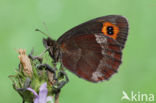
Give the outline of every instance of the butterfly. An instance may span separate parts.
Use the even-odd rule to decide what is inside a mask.
[[[115,73],[117,72],[120,65],[122,61],[121,62],[122,56],[122,52],[126,42],[128,34],[128,22],[126,18],[122,16],[118,15],[109,15],[107,16],[99,17],[81,24],[64,33],[64,34],[55,41],[49,37],[45,39],[44,37],[43,42],[43,43],[46,48],[50,48],[48,50],[49,54],[54,61],[55,63],[60,62],[67,69],[75,74],[79,77],[89,81],[91,82],[95,82],[95,83],[100,81],[107,80]]]

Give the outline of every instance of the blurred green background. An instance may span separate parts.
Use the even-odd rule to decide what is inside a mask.
[[[113,75],[109,81],[106,81],[96,84],[91,83],[84,80],[80,79],[73,74],[67,71],[70,81],[62,90],[60,99],[60,103],[124,103],[128,103],[128,100],[121,101],[122,93],[123,89],[130,96],[131,91],[149,94],[154,94],[156,97],[156,39],[156,0],[0,0],[0,67],[1,65],[0,74],[0,103],[21,103],[22,100],[18,94],[13,90],[12,86],[12,82],[9,80],[8,75],[13,74],[18,65],[19,60],[18,59],[16,49],[21,48],[25,48],[28,54],[34,46],[36,53],[41,53],[44,49],[42,45],[42,41],[43,35],[39,33],[34,31],[37,27],[42,30],[49,34],[52,38],[56,39],[60,37],[63,33],[73,27],[86,21],[97,17],[102,16],[113,14],[117,14],[125,16],[129,20],[130,28],[129,36],[127,41],[126,46],[123,52],[123,62],[117,74]],[[46,24],[48,31],[44,28],[43,22]],[[143,102],[137,102],[140,103],[145,103]],[[156,103],[156,101],[152,103]]]

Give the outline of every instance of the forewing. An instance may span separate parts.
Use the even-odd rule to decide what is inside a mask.
[[[103,33],[105,35],[110,37],[117,41],[122,47],[123,48],[127,39],[128,33],[128,22],[126,18],[122,16],[118,15],[108,15],[110,16],[105,16],[101,17],[91,20],[79,25],[64,33],[57,41],[57,42],[61,44],[63,42],[65,42],[73,36],[78,35],[84,35],[88,34]],[[109,26],[113,26],[114,28],[114,30],[115,34],[113,35],[108,35],[107,32],[107,27]]]

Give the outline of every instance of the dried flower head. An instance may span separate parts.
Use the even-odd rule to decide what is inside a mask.
[[[30,76],[28,77],[32,77],[32,66],[29,58],[26,54],[26,50],[22,49],[20,49],[18,50],[19,56],[18,57],[20,61],[20,65],[24,66],[23,67],[23,72],[24,74]]]

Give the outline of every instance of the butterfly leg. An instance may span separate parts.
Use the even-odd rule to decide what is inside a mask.
[[[58,73],[58,74],[56,82],[54,84],[53,88],[57,89],[61,89],[64,85],[68,83],[69,81],[67,74],[62,70]],[[65,77],[65,80],[58,80],[60,79],[64,79]]]
[[[69,82],[69,79],[65,71],[64,72],[64,67],[61,62],[60,68],[60,72],[58,73],[58,77],[56,78],[65,78],[65,80],[60,82],[59,86],[57,87],[60,89],[66,84]]]
[[[32,49],[31,53],[28,55],[31,60],[38,60],[41,64],[43,60],[42,56],[47,52],[49,48],[48,48],[42,52],[39,56],[33,56],[34,53],[34,49]]]
[[[60,82],[60,85],[57,87],[60,89],[66,84],[70,81],[69,80],[67,74],[63,71],[61,70],[58,74],[58,78],[65,77],[65,80]]]
[[[43,60],[40,54],[40,56],[33,56],[34,52],[34,49],[32,49],[31,53],[27,56],[32,60],[38,60],[41,64]]]
[[[55,81],[56,77],[56,69],[51,67],[50,65],[46,64],[40,64],[36,67],[41,70],[44,69],[44,68],[52,73],[53,73],[53,78]]]

